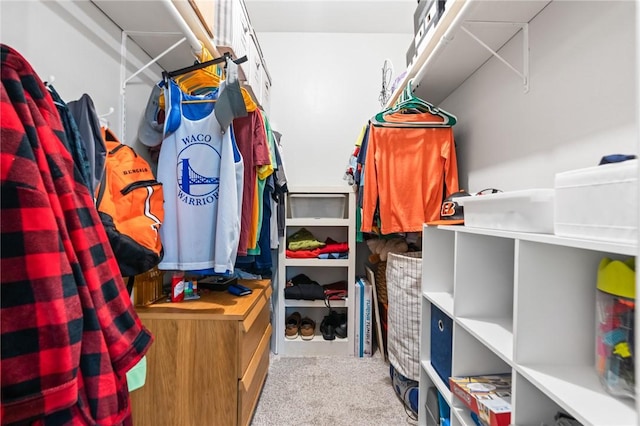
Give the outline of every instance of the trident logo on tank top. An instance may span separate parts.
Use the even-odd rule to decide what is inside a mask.
[[[177,171],[178,197],[181,202],[192,206],[207,205],[216,202],[219,196],[220,179],[219,175],[221,154],[211,144],[211,135],[200,133],[181,138],[184,147],[178,154],[176,167]]]

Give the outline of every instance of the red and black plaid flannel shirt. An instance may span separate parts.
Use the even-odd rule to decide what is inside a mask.
[[[1,105],[0,120],[1,134],[0,167],[1,199],[0,223],[1,247],[0,280],[1,424],[114,425],[131,423],[131,413],[125,373],[140,360],[151,344],[152,338],[134,311],[91,195],[74,171],[73,160],[62,141],[65,136],[58,113],[46,88],[26,60],[12,48],[1,44]]]

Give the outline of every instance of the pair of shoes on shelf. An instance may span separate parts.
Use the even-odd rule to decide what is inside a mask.
[[[324,317],[321,323],[320,327],[324,340],[335,340],[336,336],[339,338],[347,338],[347,318],[346,313],[339,313],[335,311],[331,310],[329,314]]]
[[[305,317],[303,319],[299,312],[294,312],[286,318],[285,337],[290,340],[296,339],[298,335],[304,340],[312,340],[315,334],[316,323],[311,318]]]

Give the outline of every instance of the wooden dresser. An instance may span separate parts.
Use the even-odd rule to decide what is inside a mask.
[[[240,297],[225,292],[204,292],[199,300],[178,303],[162,302],[136,309],[141,320],[154,336],[155,340],[147,355],[147,380],[143,387],[131,393],[133,419],[136,426],[214,426],[249,425],[269,367],[269,345],[271,333],[269,298],[272,292],[270,280],[240,280],[241,284],[254,290],[252,294]]]

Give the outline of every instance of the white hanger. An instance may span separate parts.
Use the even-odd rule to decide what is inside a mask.
[[[115,111],[114,108],[115,107],[109,107],[109,109],[107,113],[102,114],[98,115],[99,121],[100,121],[100,125],[104,127],[109,127],[109,122],[107,118],[110,115]]]
[[[47,81],[44,81],[44,83],[45,87],[49,90],[51,90],[50,87],[55,80],[55,76],[53,75],[49,75],[49,77]]]

